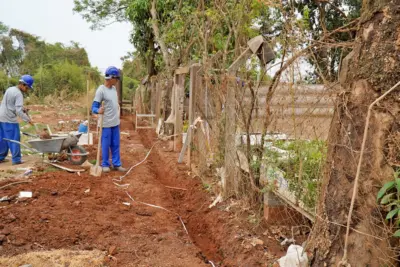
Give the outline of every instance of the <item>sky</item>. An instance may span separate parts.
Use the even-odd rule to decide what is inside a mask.
[[[93,31],[90,28],[90,24],[83,20],[79,14],[75,14],[72,10],[74,5],[72,0],[0,0],[0,21],[11,28],[15,28],[40,37],[47,42],[53,43],[58,42],[68,44],[72,41],[78,42],[87,52],[92,66],[97,66],[102,72],[109,66],[122,67],[121,57],[134,50],[133,46],[129,41],[131,29],[131,25],[127,23],[115,23],[101,30]]]

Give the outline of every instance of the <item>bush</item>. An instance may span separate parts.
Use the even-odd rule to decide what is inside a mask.
[[[9,86],[8,85],[9,83],[8,78],[4,72],[2,71],[0,71],[0,95],[3,95],[5,91]]]
[[[2,96],[6,90],[10,87],[14,86],[18,84],[19,77],[15,77],[9,78],[4,72],[0,70],[0,96]]]
[[[322,167],[326,157],[327,149],[325,141],[317,140],[307,141],[309,140],[295,140],[293,141],[275,141],[272,145],[287,152],[283,155],[275,150],[267,148],[265,156],[267,165],[280,170],[284,172],[284,177],[288,182],[290,191],[294,193],[297,199],[302,201],[306,206],[311,208],[315,207],[316,200],[318,193],[318,187],[322,172]]]
[[[34,77],[35,81],[35,94],[41,98],[43,98],[49,95],[59,95],[62,91],[68,97],[73,95],[82,93],[86,92],[86,77],[84,68],[71,63],[65,61],[65,62],[53,65],[47,65],[39,69]]]

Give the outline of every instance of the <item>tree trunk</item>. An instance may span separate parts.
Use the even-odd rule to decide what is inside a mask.
[[[168,71],[170,67],[170,63],[168,51],[167,47],[164,41],[165,40],[162,40],[158,23],[157,13],[156,6],[156,0],[152,0],[152,3],[150,11],[152,18],[152,26],[155,38],[160,47],[166,67],[166,68]]]
[[[343,90],[337,97],[338,101],[330,131],[327,162],[322,183],[317,213],[317,218],[307,247],[314,255],[312,266],[336,266],[343,258],[346,229],[347,220],[361,147],[368,108],[370,104],[400,80],[400,33],[400,0],[364,0],[360,25],[353,51],[344,59],[339,77]],[[397,260],[391,242],[392,230],[385,226],[384,215],[376,200],[377,193],[384,182],[393,179],[393,166],[400,163],[397,157],[400,153],[394,140],[400,138],[399,113],[400,109],[398,99],[400,88],[395,93],[390,94],[374,108],[371,117],[359,183],[351,219],[351,227],[348,242],[347,262],[353,266],[391,266]]]
[[[148,52],[146,56],[147,74],[148,72],[149,77],[150,77],[157,74],[157,72],[155,68],[155,53],[156,53],[154,45],[153,34],[148,40]]]

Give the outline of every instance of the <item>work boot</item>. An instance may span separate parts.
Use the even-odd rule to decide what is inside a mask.
[[[17,162],[12,162],[12,165],[19,165],[25,163],[24,161],[21,161]]]
[[[110,172],[110,168],[108,167],[102,167],[102,172],[106,173]]]
[[[1,161],[0,159],[0,163],[4,163],[9,162],[9,159],[2,159]]]
[[[117,166],[119,167],[114,167],[113,169],[120,172],[127,172],[127,169],[121,166]]]

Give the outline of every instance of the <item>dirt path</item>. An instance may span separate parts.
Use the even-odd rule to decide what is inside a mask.
[[[240,227],[231,215],[220,208],[207,209],[212,200],[203,189],[199,180],[189,176],[187,167],[176,163],[176,153],[165,152],[162,148],[166,143],[160,143],[154,147],[147,161],[136,168],[118,184],[130,184],[127,189],[115,185],[113,180],[121,175],[115,171],[100,178],[92,177],[86,172],[79,175],[58,171],[36,175],[32,183],[16,185],[0,191],[0,197],[17,195],[19,191],[33,191],[33,198],[22,201],[0,202],[0,256],[7,257],[33,251],[46,251],[54,249],[65,249],[77,251],[88,250],[101,250],[113,257],[104,257],[108,266],[212,266],[211,261],[217,266],[266,266],[270,259],[272,249],[279,254],[279,249],[269,247],[248,245],[251,235]],[[129,119],[123,119],[122,130],[127,133],[121,136],[122,158],[125,166],[136,164],[142,160],[156,140],[152,131],[135,132]],[[136,201],[144,202],[165,208],[172,212],[144,205]],[[90,159],[96,158],[94,148],[90,148]],[[189,234],[188,235],[177,214],[179,214]],[[173,189],[168,187],[179,187],[187,190]],[[12,181],[0,182],[0,186]],[[135,201],[131,200],[128,193]]]

